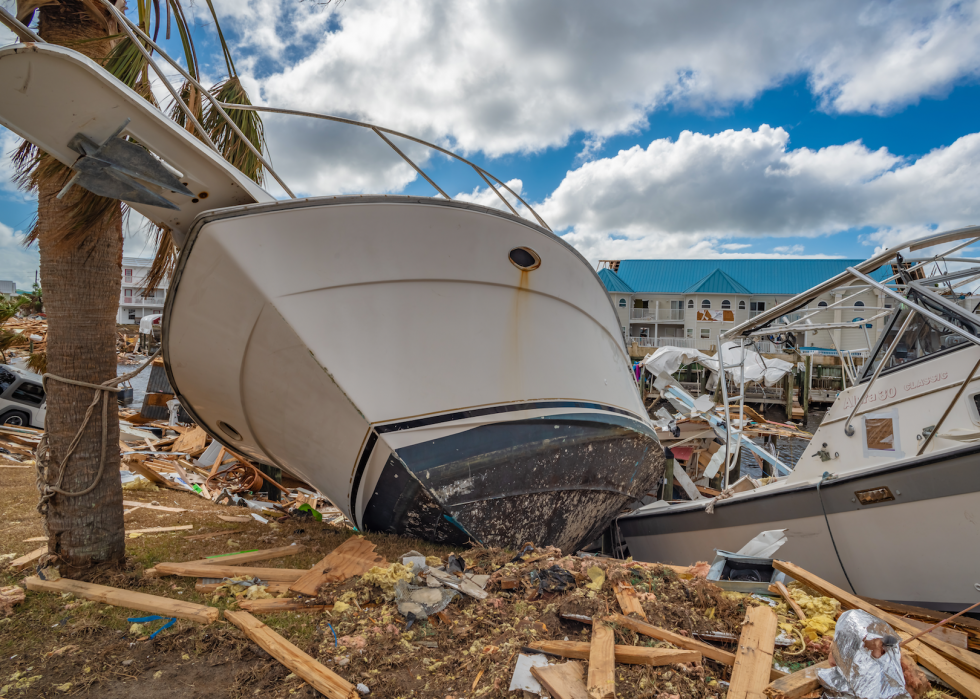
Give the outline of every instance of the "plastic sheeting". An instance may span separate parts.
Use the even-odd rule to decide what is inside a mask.
[[[162,318],[162,314],[154,314],[141,317],[139,325],[139,332],[142,334],[151,334],[153,322],[157,319]]]
[[[729,342],[722,345],[720,353],[723,362],[726,366],[737,365],[726,370],[732,378],[739,381],[742,370],[740,365],[743,349],[745,354],[745,382],[761,382],[770,387],[778,383],[795,366],[791,363],[778,359],[768,359],[749,347],[740,348],[738,342]],[[697,362],[717,375],[719,369],[718,356],[712,357],[698,350],[678,347],[667,346],[659,348],[652,354],[642,360],[641,365],[656,377],[662,372],[670,374],[677,372],[682,365]]]
[[[832,652],[836,667],[819,670],[817,675],[828,696],[843,699],[910,699],[905,683],[897,634],[888,624],[861,610],[851,610],[843,613],[837,621]],[[872,648],[877,645],[882,653],[876,658]]]

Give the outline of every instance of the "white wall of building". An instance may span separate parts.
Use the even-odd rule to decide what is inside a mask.
[[[138,324],[143,316],[163,313],[166,289],[168,279],[164,279],[160,286],[150,289],[144,289],[145,281],[152,265],[152,260],[147,258],[124,257],[122,267],[122,280],[117,317],[117,324]]]

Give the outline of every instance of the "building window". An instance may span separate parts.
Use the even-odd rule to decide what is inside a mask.
[[[863,301],[857,300],[859,301],[855,301],[854,306],[857,307],[864,307],[865,305]]]
[[[693,299],[689,299],[687,305],[687,306],[689,309],[693,309],[694,307],[694,301]]]
[[[752,301],[750,304],[750,311],[760,312],[765,311],[766,306],[765,302]]]
[[[627,304],[626,299],[622,297],[619,301],[619,304],[618,304],[620,308],[625,308]]]
[[[146,291],[145,296],[146,299],[153,299],[155,296],[155,291],[154,289],[150,289]]]
[[[686,331],[686,336],[689,338],[693,338],[693,328],[687,328]]]
[[[700,337],[703,339],[707,339],[709,338],[710,330],[707,328],[702,328],[700,331]]]
[[[816,305],[819,307],[827,307],[828,305],[826,301],[821,301]]]
[[[727,299],[722,301],[721,308],[724,310],[730,310],[731,308],[731,304],[730,300],[727,300]]]
[[[124,293],[124,297],[128,303],[132,301],[133,291],[132,289],[125,289]]]
[[[711,303],[709,299],[703,299],[701,303],[701,307],[704,309],[710,309],[711,307]]]
[[[136,319],[136,313],[135,309],[129,309],[128,316],[129,320],[131,321],[135,321]]]
[[[745,310],[746,308],[746,304],[744,300],[740,300],[738,304],[738,309],[741,310]]]

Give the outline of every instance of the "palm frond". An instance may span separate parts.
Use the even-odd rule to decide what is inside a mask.
[[[0,328],[0,356],[6,364],[6,352],[14,347],[25,345],[29,343],[28,337],[10,330]]]
[[[150,269],[145,279],[143,287],[148,289],[160,286],[165,277],[171,278],[176,265],[178,252],[172,238],[171,231],[165,227],[156,227],[155,235],[157,244],[157,251]]]
[[[45,351],[31,353],[28,357],[26,366],[29,370],[42,375],[47,373],[47,357]]]
[[[262,163],[235,132],[218,111],[213,108],[207,110],[203,124],[220,152],[227,161],[255,182],[261,184],[264,178]],[[230,118],[260,153],[265,151],[264,126],[257,112],[231,109],[226,111]],[[219,102],[251,106],[251,102],[238,77],[236,76],[214,86],[210,91]]]
[[[180,100],[184,103],[199,122],[203,122],[204,117],[202,103],[202,96],[199,90],[189,81],[185,81],[178,93]],[[180,105],[176,100],[171,99],[167,114],[174,121],[200,140],[204,139],[187,117]]]

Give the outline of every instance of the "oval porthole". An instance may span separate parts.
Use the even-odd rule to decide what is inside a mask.
[[[514,265],[523,270],[532,270],[537,268],[541,263],[540,257],[531,249],[523,247],[511,249],[509,255],[509,259]]]
[[[222,421],[218,421],[217,425],[223,432],[231,438],[236,441],[242,441],[243,437],[237,430],[228,424]]]

